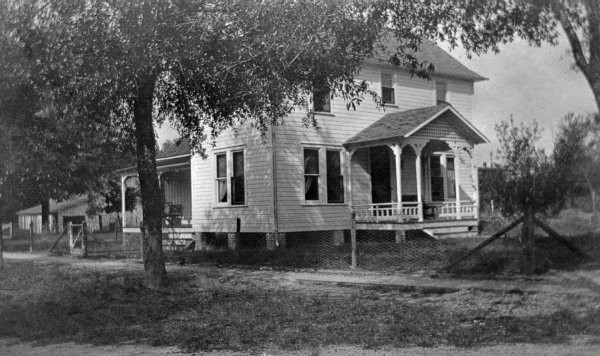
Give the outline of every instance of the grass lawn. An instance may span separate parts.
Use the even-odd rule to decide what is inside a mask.
[[[99,344],[129,342],[178,347],[190,351],[229,350],[260,353],[266,350],[292,350],[333,345],[354,345],[365,348],[452,345],[466,347],[520,342],[539,343],[566,343],[575,335],[588,335],[600,343],[600,296],[568,296],[544,294],[525,294],[466,291],[442,295],[409,294],[391,290],[317,285],[310,287],[292,284],[279,272],[208,267],[170,267],[171,287],[161,291],[149,290],[142,286],[142,273],[136,269],[105,269],[73,267],[67,264],[20,262],[12,260],[0,274],[0,337],[16,337],[22,340],[49,343],[68,341]]]

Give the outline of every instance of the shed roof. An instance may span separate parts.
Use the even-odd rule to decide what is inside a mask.
[[[422,108],[387,114],[343,143],[344,147],[349,147],[367,143],[374,143],[392,139],[407,138],[411,136],[429,123],[438,118],[443,114],[449,113],[455,118],[452,123],[465,129],[475,143],[484,143],[490,141],[448,103],[440,103],[438,105]]]
[[[53,200],[50,201],[49,212],[52,213],[58,213],[66,209],[84,204],[87,204],[87,198],[77,198],[75,199],[69,200],[61,202],[57,202]],[[21,210],[16,213],[18,215],[38,215],[42,213],[41,204],[25,209]]]
[[[433,74],[437,74],[476,81],[480,81],[487,80],[487,78],[476,73],[468,68],[440,47],[434,42],[427,39],[422,39],[419,48],[417,52],[411,53],[420,61],[427,61],[433,64],[435,69]],[[388,33],[382,41],[383,47],[376,52],[373,58],[381,62],[387,62],[394,53],[395,49],[399,43],[392,33]]]

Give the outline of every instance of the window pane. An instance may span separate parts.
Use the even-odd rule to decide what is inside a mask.
[[[319,151],[314,149],[305,149],[304,152],[304,173],[307,174],[319,174]]]
[[[305,200],[319,200],[319,199],[318,176],[305,176]]]
[[[447,83],[443,82],[436,81],[436,101],[439,102],[446,102],[446,92],[447,94],[446,84]]]
[[[243,151],[238,151],[240,152],[234,152],[233,155],[233,176],[236,177],[244,176],[244,155]]]
[[[220,154],[216,156],[217,160],[217,178],[222,178],[227,177],[227,165],[226,154]]]
[[[387,73],[382,73],[381,76],[382,83],[382,87],[389,87],[389,88],[393,87],[392,82],[392,75]]]
[[[232,189],[232,205],[241,205],[245,204],[245,190],[244,167],[244,156],[243,151],[233,152],[233,176],[231,181]]]
[[[330,98],[330,94],[328,90],[324,89],[315,89],[313,92],[313,103],[315,112],[331,112]]]
[[[341,174],[341,168],[340,151],[332,151],[328,150],[326,153],[327,175],[327,197],[328,203],[343,203],[344,199],[343,178]]]
[[[221,202],[227,202],[227,180],[225,179],[219,179],[218,182],[218,201]]]
[[[395,95],[394,90],[393,88],[389,88],[383,87],[382,90],[382,97],[383,103],[388,104],[395,104]]]

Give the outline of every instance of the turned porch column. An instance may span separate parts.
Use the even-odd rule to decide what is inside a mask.
[[[454,167],[455,179],[456,213],[456,219],[461,221],[460,200],[460,169],[461,171],[460,162],[460,154],[461,148],[455,143],[451,145],[451,147],[454,153]]]
[[[423,215],[422,191],[422,168],[421,155],[423,148],[426,144],[412,144],[416,156],[415,161],[416,178],[417,188],[417,194],[418,212],[419,217],[418,219],[420,223],[424,220]]]
[[[395,166],[396,182],[397,202],[398,220],[401,222],[403,218],[402,209],[402,189],[401,166],[401,156],[404,146],[403,144],[397,144],[389,146],[394,154],[395,158]]]

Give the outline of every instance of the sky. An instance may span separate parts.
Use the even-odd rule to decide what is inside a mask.
[[[526,41],[520,40],[501,46],[499,54],[490,53],[479,57],[474,56],[469,60],[464,50],[458,49],[449,52],[462,63],[489,80],[476,83],[473,105],[473,122],[491,141],[496,141],[494,128],[496,124],[503,120],[508,120],[512,114],[516,123],[522,122],[529,126],[535,119],[543,130],[540,145],[545,148],[547,153],[551,153],[555,136],[558,131],[558,125],[562,117],[569,112],[577,114],[589,114],[597,110],[591,90],[583,75],[573,69],[573,60],[568,51],[568,43],[564,35],[557,46],[544,45],[540,47],[530,47]],[[485,161],[489,161],[489,152],[496,150],[494,145],[479,145],[474,152],[478,165]],[[166,125],[158,130],[159,142],[175,138],[178,133]]]

